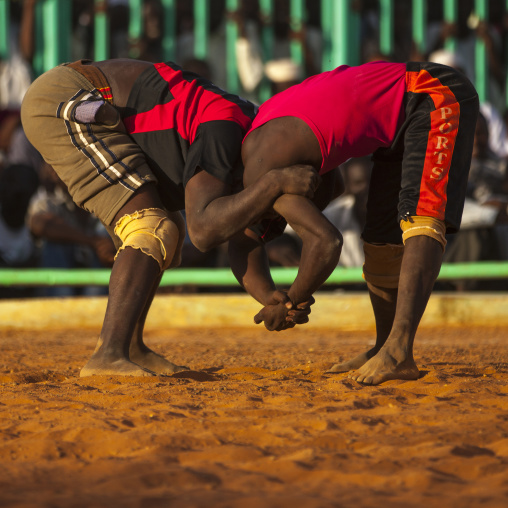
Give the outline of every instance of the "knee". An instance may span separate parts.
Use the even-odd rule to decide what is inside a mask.
[[[376,245],[364,241],[364,247],[365,261],[363,267],[363,277],[367,283],[371,284],[378,287],[389,289],[397,288],[399,282],[402,260],[404,249],[404,245],[388,244]]]
[[[412,216],[407,220],[400,220],[400,226],[402,230],[402,237],[404,245],[407,239],[416,236],[429,236],[438,242],[441,246],[444,252],[447,243],[445,235],[446,235],[446,226],[444,221],[433,217],[423,216]]]
[[[150,208],[137,211],[131,214],[123,216],[117,223],[114,232],[120,239],[122,243],[118,250],[117,254],[127,247],[138,249],[145,254],[155,259],[160,268],[161,272],[179,262],[181,246],[183,242],[182,233],[182,225],[178,223],[176,216],[158,208]],[[183,227],[183,236],[185,229]]]
[[[178,229],[178,239],[176,249],[171,262],[168,268],[172,268],[180,266],[182,262],[182,250],[186,235],[186,231],[185,222],[180,212],[174,212],[169,214],[170,220],[175,224]]]
[[[403,244],[375,244],[364,242],[364,248],[365,260],[363,268],[363,277],[365,281],[375,286],[388,289],[398,287],[405,242],[410,238],[417,236],[427,236],[432,238],[439,243],[444,252],[446,242],[445,235],[446,231],[446,227],[443,221],[431,217],[413,216],[407,221],[401,220],[400,225],[402,232],[402,236]]]

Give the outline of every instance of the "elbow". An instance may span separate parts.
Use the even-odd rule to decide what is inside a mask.
[[[327,264],[333,265],[337,265],[339,261],[342,249],[343,243],[343,238],[341,233],[335,227],[331,227],[321,235],[320,245],[319,249],[321,254],[321,257],[325,259]]]
[[[190,239],[193,244],[200,252],[205,253],[209,251],[215,247],[219,244],[214,236],[212,232],[201,229],[198,231],[194,231],[189,229],[189,235]]]

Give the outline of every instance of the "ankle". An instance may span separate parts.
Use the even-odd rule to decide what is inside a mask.
[[[136,355],[143,354],[143,355],[148,353],[152,351],[143,343],[133,342],[130,346],[129,351],[130,355]]]
[[[98,357],[107,361],[110,362],[121,359],[129,359],[129,355],[126,353],[125,348],[109,344],[105,342],[98,346],[95,350],[93,354],[94,357]]]
[[[409,360],[413,360],[412,346],[408,345],[406,341],[398,340],[392,340],[388,339],[383,350],[388,354],[398,363],[402,363]]]

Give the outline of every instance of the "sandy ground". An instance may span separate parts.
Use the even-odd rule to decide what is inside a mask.
[[[0,331],[0,507],[128,508],[133,507],[299,507],[508,507],[508,328],[419,330],[415,355],[423,376],[417,381],[391,381],[376,387],[365,387],[349,380],[345,374],[324,374],[326,368],[363,350],[372,342],[372,334],[303,328],[275,335],[255,326],[241,329],[150,330],[146,340],[155,350],[194,370],[181,376],[138,379],[102,377],[80,379],[77,374],[96,344],[94,331]]]

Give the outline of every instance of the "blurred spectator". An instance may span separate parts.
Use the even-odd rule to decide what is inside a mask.
[[[72,39],[71,46],[71,60],[86,59],[94,59],[94,35],[93,31],[94,25],[94,0],[73,0],[72,5],[72,17],[71,22],[72,26],[71,35]]]
[[[19,109],[9,109],[5,110],[0,110],[0,169],[4,166],[11,164],[19,164],[31,166],[38,174],[42,161],[41,156],[29,142],[25,134],[21,125]]]
[[[295,267],[299,266],[301,254],[301,242],[299,238],[292,230],[288,230],[288,232],[285,232],[280,236],[272,240],[266,244],[266,250],[268,257],[270,266],[289,267]]]
[[[14,134],[21,124],[19,110],[11,109],[6,109],[4,110],[0,110],[0,169],[7,164],[8,154],[10,150],[12,141]]]
[[[406,0],[395,0],[393,6],[393,46],[391,54],[382,54],[380,46],[380,2],[377,0],[353,0],[352,7],[360,15],[361,47],[361,58],[362,62],[368,62],[378,60],[401,62],[407,61],[411,59],[413,49],[412,45],[411,14],[411,3]]]
[[[453,51],[445,49],[439,49],[433,52],[428,56],[428,61],[437,63],[448,66],[454,68],[466,75],[465,64],[462,57],[457,53]]]
[[[261,26],[261,22],[256,3],[251,1],[243,1],[237,11],[231,15],[238,26],[238,38],[236,41],[236,57],[239,79],[246,97],[255,100],[250,94],[254,93],[260,84],[264,76],[264,66],[261,45],[261,38],[260,34]]]
[[[356,159],[352,159],[341,166],[344,182],[345,192],[330,203],[323,213],[342,233],[344,242],[340,259],[339,266],[350,267],[358,267],[363,265],[364,259],[363,242],[361,235],[365,222],[367,201],[372,163],[369,156]]]
[[[271,85],[271,91],[272,95],[283,91],[292,86],[301,82],[303,78],[303,71],[300,65],[289,58],[285,58],[281,59],[268,61],[265,65],[265,73]]]
[[[5,60],[0,60],[0,110],[14,110],[19,109],[23,98],[32,80],[32,69],[31,65],[34,51],[34,32],[35,6],[38,0],[24,0],[19,14],[20,18],[19,23],[16,19],[18,13],[18,9],[13,9],[13,23],[11,23],[11,30],[9,40],[9,58]]]
[[[489,137],[489,147],[496,156],[500,158],[508,158],[508,130],[502,115],[499,112],[491,103],[483,102],[485,103],[480,104],[480,110],[488,123]]]
[[[153,62],[159,62],[163,60],[162,51],[163,21],[164,17],[160,0],[144,0],[142,8],[143,26],[143,32],[136,49],[135,57],[142,60]]]
[[[182,68],[188,71],[193,72],[198,75],[210,81],[213,81],[212,76],[212,72],[208,61],[202,59],[192,58],[185,61],[181,64]]]
[[[455,38],[455,52],[467,77],[474,83],[476,78],[475,69],[475,52],[476,42],[479,38],[484,42],[486,50],[490,77],[489,84],[489,100],[498,110],[504,106],[502,89],[505,79],[504,70],[501,57],[502,53],[502,40],[499,33],[493,26],[490,21],[480,21],[474,10],[474,0],[461,0],[457,5],[458,11],[457,22],[451,24],[440,20],[429,25],[429,35],[428,39],[429,53],[443,48],[447,39],[451,37]],[[497,2],[489,2],[492,4]]]
[[[489,102],[482,102],[479,108],[488,124],[489,144],[490,149],[497,157],[504,158],[508,156],[508,131],[504,121],[501,115],[495,106]],[[435,51],[429,55],[429,61],[449,66],[465,73],[466,63],[459,53],[453,52],[445,49],[441,49]]]
[[[32,81],[33,70],[31,66],[34,52],[34,37],[35,7],[38,0],[26,0],[11,5],[12,11],[9,42],[9,59],[0,60],[0,167],[12,164],[24,164],[32,166],[34,170],[38,172],[41,161],[40,156],[28,141],[21,126],[19,111],[23,98]]]
[[[39,267],[44,268],[99,268],[112,266],[115,253],[115,249],[112,241],[104,228],[96,218],[74,204],[64,184],[58,177],[51,166],[44,164],[41,173],[42,184],[30,204],[28,219],[30,230],[40,245],[40,258]],[[107,292],[106,288],[96,287],[75,288],[71,287],[47,287],[40,291],[41,296],[101,295]]]
[[[176,59],[177,63],[188,60],[194,57],[194,47],[195,43],[194,36],[194,26],[193,3],[186,0],[176,0],[176,14],[177,20],[176,29],[177,33],[176,48]],[[224,51],[222,55],[224,58]]]
[[[257,95],[264,76],[268,77],[272,85],[272,94],[281,91],[313,74],[320,72],[320,64],[322,37],[320,29],[310,24],[303,25],[299,31],[292,31],[290,21],[290,9],[289,2],[281,0],[274,4],[274,44],[272,48],[272,59],[265,62],[261,48],[261,31],[265,22],[261,17],[257,7],[257,3],[250,0],[244,0],[239,10],[232,15],[238,26],[239,36],[236,43],[236,54],[238,73],[246,98],[259,102]],[[291,60],[291,44],[294,40],[299,42],[303,51],[303,66]],[[291,73],[286,79],[281,73]],[[281,84],[273,89],[273,83]]]
[[[498,157],[491,149],[489,145],[489,134],[487,122],[483,114],[481,112],[478,117],[473,148],[473,154],[468,183],[468,196],[476,200],[479,204],[483,205],[494,201],[506,199],[505,179],[506,171],[506,161]]]
[[[316,5],[312,6],[315,2],[309,2],[308,9],[311,19],[303,24],[297,32],[291,25],[290,6],[290,0],[280,0],[274,3],[274,30],[275,40],[272,54],[272,58],[276,60],[291,57],[291,43],[295,41],[299,42],[303,51],[304,59],[304,66],[302,79],[320,72],[322,48],[322,32],[319,26],[316,25]]]
[[[461,227],[458,233],[447,238],[448,242],[444,256],[444,262],[450,263],[461,262],[471,262],[491,260],[498,260],[502,258],[501,244],[508,244],[506,235],[507,229],[503,225],[508,224],[507,208],[508,204],[508,197],[506,175],[506,161],[496,156],[489,148],[489,135],[487,123],[485,117],[480,113],[478,118],[474,141],[473,154]],[[488,289],[493,289],[495,285],[473,280],[467,281],[457,281],[451,284],[459,290]]]
[[[29,202],[38,187],[38,176],[30,166],[20,165],[9,165],[0,170],[0,268],[24,268],[36,266],[36,249],[31,235],[25,221]],[[34,293],[30,289],[15,287],[11,288],[0,286],[0,298],[16,298],[30,296]]]
[[[107,0],[107,11],[110,23],[109,27],[110,31],[110,58],[128,58],[130,55],[129,28],[129,0]]]

